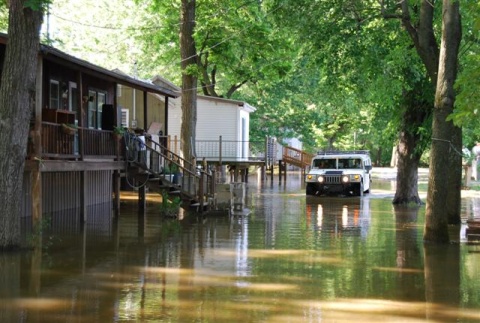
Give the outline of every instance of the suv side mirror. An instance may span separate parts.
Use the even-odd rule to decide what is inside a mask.
[[[365,169],[367,170],[368,173],[372,168],[372,165],[365,165]]]

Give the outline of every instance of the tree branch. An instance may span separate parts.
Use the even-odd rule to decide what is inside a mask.
[[[227,93],[226,97],[229,98],[233,95],[233,93],[237,90],[242,86],[248,82],[248,80],[243,80],[241,83],[235,84],[231,86]]]

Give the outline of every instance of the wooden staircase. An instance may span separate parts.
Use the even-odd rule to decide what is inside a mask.
[[[166,192],[172,197],[178,196],[181,198],[183,207],[195,207],[202,211],[209,209],[214,204],[215,182],[215,172],[209,172],[206,167],[198,168],[195,162],[189,162],[171,151],[159,143],[154,141],[147,137],[145,143],[133,134],[126,134],[125,141],[126,159],[128,163],[127,172],[127,176],[134,179],[138,182],[143,183],[151,190],[159,193]]]
[[[288,146],[284,146],[283,148],[282,159],[284,163],[292,165],[300,168],[303,170],[310,166],[312,159],[314,155],[303,151],[299,149]]]

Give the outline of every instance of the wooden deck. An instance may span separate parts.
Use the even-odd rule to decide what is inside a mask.
[[[160,192],[164,190],[178,194],[187,205],[193,205],[202,210],[214,204],[215,186],[218,180],[224,180],[226,175],[223,167],[220,174],[217,166],[228,166],[228,170],[235,181],[245,181],[249,166],[258,166],[268,169],[278,163],[275,142],[269,138],[263,142],[209,141],[196,141],[198,160],[192,162],[184,160],[177,151],[180,145],[164,138],[156,142],[146,135],[146,142],[141,142],[138,137],[130,133],[120,140],[111,131],[84,128],[80,127],[66,131],[63,125],[44,121],[41,125],[40,143],[35,144],[35,133],[29,138],[28,153],[25,167],[26,175],[23,186],[27,189],[26,196],[31,196],[31,204],[25,203],[26,214],[32,214],[36,196],[43,191],[43,211],[53,213],[62,209],[81,208],[82,220],[88,222],[88,210],[91,205],[108,203],[113,198],[115,214],[119,213],[120,178],[131,179],[131,182],[146,182],[151,190]],[[313,156],[302,151],[291,147],[283,147],[283,162],[303,168],[308,167]],[[145,191],[142,187],[139,191],[139,206],[144,202]],[[173,166],[177,169],[176,180],[166,170]],[[40,174],[43,179],[39,181],[35,174]]]
[[[215,190],[215,182],[213,174],[200,170],[163,146],[150,140],[146,144],[140,141],[136,135],[130,134],[120,140],[110,131],[84,128],[80,127],[66,131],[61,123],[41,122],[41,135],[35,136],[32,130],[27,150],[27,158],[25,163],[24,184],[25,199],[22,213],[27,217],[39,217],[38,212],[52,214],[57,214],[62,210],[79,210],[71,214],[82,213],[81,220],[87,223],[93,214],[90,210],[91,206],[107,203],[112,204],[112,195],[115,214],[119,214],[120,179],[139,176],[155,183],[157,191],[164,189],[171,191],[178,191],[184,200],[193,205],[198,205],[202,208],[212,200]],[[172,178],[164,174],[165,168],[174,164],[178,169],[182,180],[178,183],[173,183]],[[139,201],[144,195],[144,191],[139,191]],[[139,207],[143,206],[140,200]]]

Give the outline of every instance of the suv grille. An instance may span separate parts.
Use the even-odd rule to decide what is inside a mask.
[[[323,178],[325,178],[325,183],[328,184],[340,184],[341,182],[341,175],[327,175]]]

